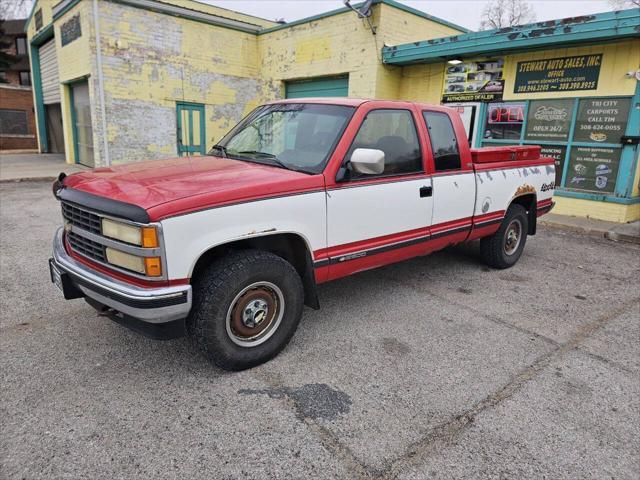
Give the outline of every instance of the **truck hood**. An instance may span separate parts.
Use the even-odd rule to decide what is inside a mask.
[[[139,206],[147,211],[151,221],[199,210],[228,204],[254,200],[285,194],[300,193],[324,188],[324,178],[321,174],[310,175],[272,166],[211,156],[150,161],[96,169],[71,175],[64,180],[64,186],[99,196]]]

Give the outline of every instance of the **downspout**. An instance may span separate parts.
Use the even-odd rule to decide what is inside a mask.
[[[101,114],[104,160],[104,166],[110,166],[111,162],[108,145],[107,132],[107,127],[105,106],[104,83],[103,77],[102,64],[101,44],[100,29],[98,7],[98,0],[93,0],[93,16],[95,28],[96,54],[96,63]]]

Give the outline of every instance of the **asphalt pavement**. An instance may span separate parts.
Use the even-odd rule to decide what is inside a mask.
[[[530,238],[519,264],[506,271],[491,270],[480,263],[476,244],[459,247],[320,286],[320,311],[307,310],[292,343],[275,360],[249,371],[228,374],[211,366],[183,339],[162,342],[150,340],[98,316],[83,300],[65,301],[50,281],[47,265],[53,233],[62,220],[48,182],[0,183],[0,477],[8,479],[148,479],[395,478],[399,479],[502,478],[636,478],[640,468],[640,246],[542,227],[537,236]]]

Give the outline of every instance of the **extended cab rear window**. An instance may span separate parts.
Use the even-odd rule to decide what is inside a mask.
[[[448,115],[441,112],[427,111],[423,111],[423,115],[427,126],[435,164],[435,171],[442,171],[461,169],[461,161],[455,131]]]

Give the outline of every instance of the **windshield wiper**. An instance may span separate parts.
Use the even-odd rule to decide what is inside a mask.
[[[262,157],[268,160],[270,162],[262,162],[258,161],[258,158],[248,159],[250,161],[256,161],[258,163],[277,166],[288,170],[310,174],[314,174],[314,172],[306,170],[296,165],[295,168],[286,164],[276,157],[278,156],[271,153],[252,150],[246,151],[233,152],[234,154],[236,153],[240,155],[245,154],[254,155],[257,157]]]
[[[222,154],[223,158],[228,158],[227,153],[226,147],[225,147],[221,145],[217,144],[213,146],[210,151],[211,152],[215,149],[219,150]]]
[[[271,161],[280,167],[289,170],[294,170],[278,159],[276,155],[267,152],[255,151],[239,151],[238,154],[249,154],[263,157]]]
[[[277,156],[271,153],[253,150],[248,150],[250,151],[240,151],[236,153],[243,154],[247,154],[258,155],[269,158],[277,159]]]

